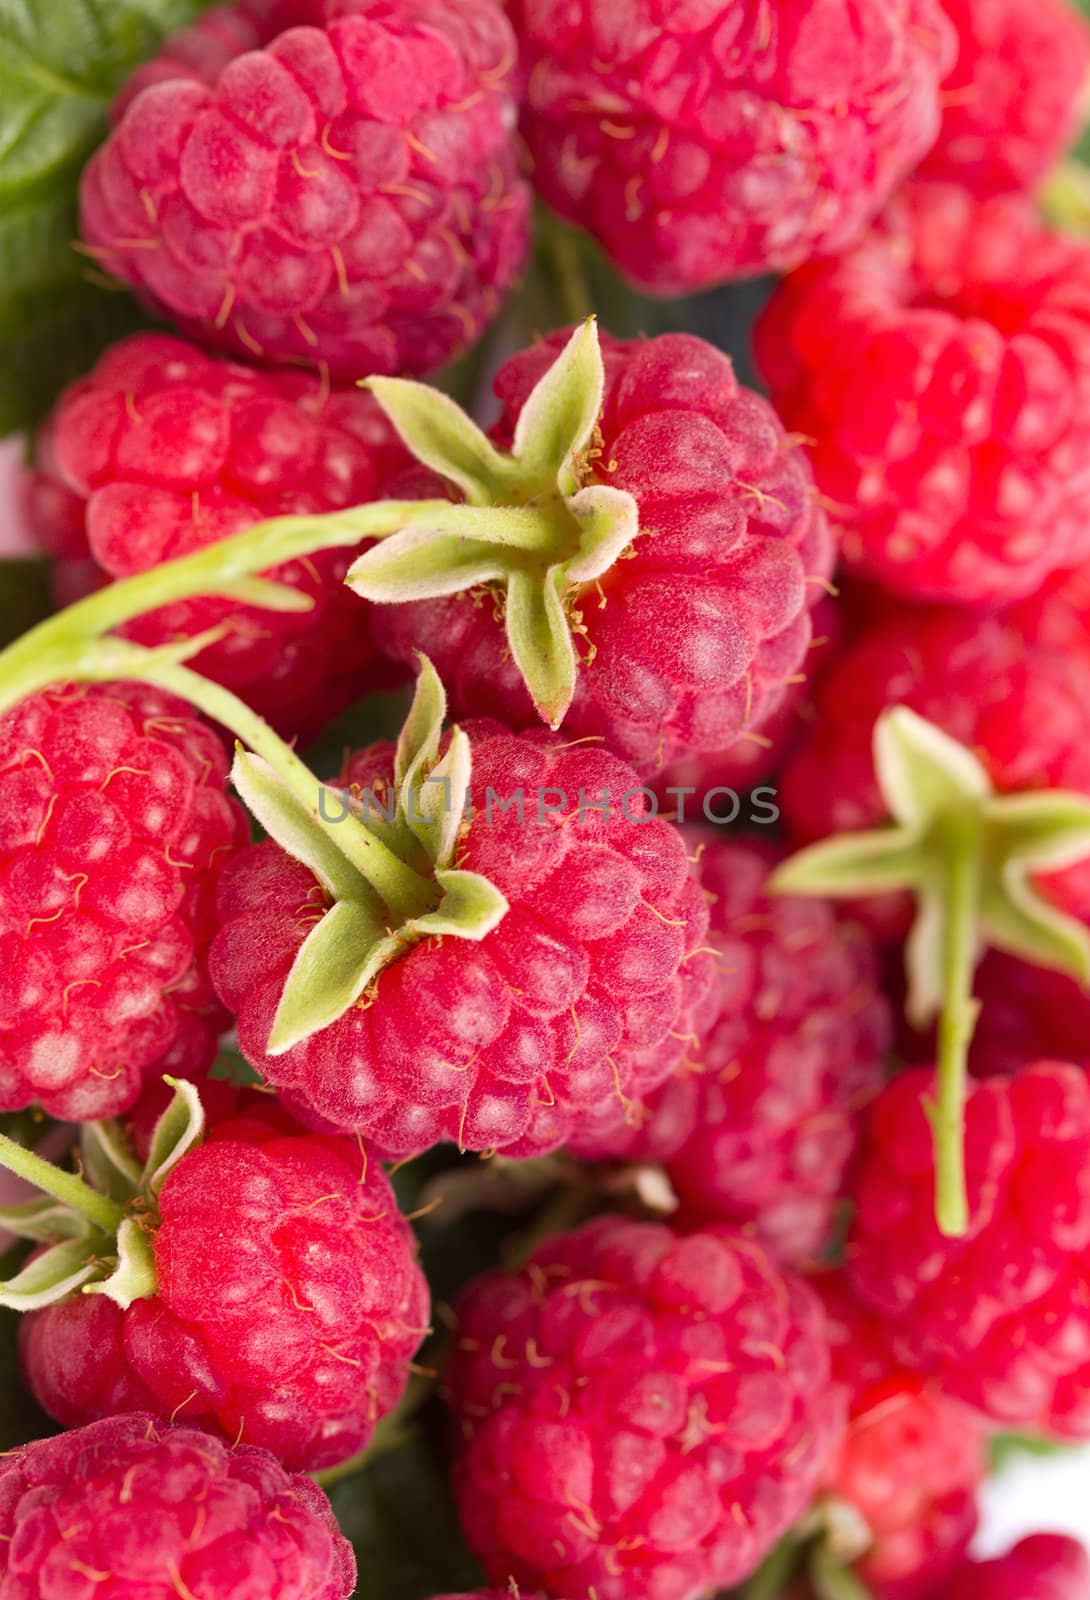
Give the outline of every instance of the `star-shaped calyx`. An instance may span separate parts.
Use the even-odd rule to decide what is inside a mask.
[[[161,1187],[178,1162],[203,1139],[205,1122],[199,1094],[194,1084],[167,1078],[174,1095],[156,1125],[146,1162],[139,1163],[123,1126],[115,1121],[85,1124],[81,1132],[78,1163],[82,1176],[54,1165],[5,1136],[0,1136],[0,1164],[39,1190],[41,1196],[24,1203],[0,1208],[0,1228],[42,1246],[13,1277],[0,1284],[0,1305],[23,1312],[39,1309],[80,1293],[106,1295],[123,1308],[158,1292],[153,1241],[158,1221],[157,1200]]]
[[[416,601],[484,587],[501,598],[509,648],[542,719],[555,729],[563,720],[575,691],[578,667],[574,637],[579,596],[585,587],[601,579],[632,543],[639,530],[637,503],[631,494],[591,480],[589,465],[604,396],[605,372],[595,321],[583,323],[526,400],[518,419],[510,452],[500,451],[452,400],[427,386],[399,379],[375,378],[367,383],[406,445],[420,461],[447,480],[462,500],[391,503],[367,509],[366,533],[381,540],[355,561],[346,580],[359,595],[378,603]]]
[[[775,873],[771,885],[777,892],[847,897],[908,890],[916,899],[916,916],[905,950],[909,1020],[919,1028],[938,1019],[937,1091],[931,1114],[936,1150],[938,1224],[946,1235],[962,1235],[968,1226],[963,1140],[967,1058],[978,1009],[971,992],[976,965],[989,946],[1090,983],[1090,930],[1048,902],[1034,883],[1037,874],[1061,869],[1090,856],[1090,801],[1080,794],[1058,790],[999,794],[975,754],[905,706],[887,710],[874,727],[874,760],[878,784],[893,821],[889,827],[830,838],[795,855]]]
[[[496,927],[508,910],[506,898],[483,875],[457,868],[456,853],[466,821],[472,762],[469,739],[455,727],[441,756],[440,747],[447,704],[443,687],[431,663],[422,657],[414,700],[396,747],[393,792],[385,806],[381,796],[316,790],[316,803],[306,804],[270,763],[239,748],[232,775],[236,789],[266,832],[291,856],[314,872],[328,905],[298,951],[279,1003],[268,1044],[269,1054],[280,1055],[338,1019],[364,996],[384,967],[422,939],[447,936],[479,941]]]

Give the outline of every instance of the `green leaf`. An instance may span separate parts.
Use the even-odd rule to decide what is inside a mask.
[[[265,830],[287,853],[310,869],[333,897],[364,899],[367,891],[365,882],[331,837],[330,828],[351,826],[351,819],[323,825],[317,815],[307,809],[265,760],[240,748],[236,751],[231,780],[247,807]]]
[[[52,1242],[67,1238],[86,1239],[93,1230],[88,1221],[52,1197],[44,1195],[23,1204],[0,1207],[0,1228],[20,1238],[42,1242]]]
[[[891,827],[884,829],[835,836],[799,851],[776,869],[769,880],[769,888],[776,894],[816,895],[849,898],[912,888],[925,879],[928,869],[928,859],[918,834],[912,829]]]
[[[184,1156],[204,1138],[205,1116],[198,1089],[192,1082],[166,1077],[164,1081],[174,1090],[171,1100],[159,1118],[153,1131],[148,1157],[139,1180],[144,1191],[151,1196],[157,1195],[170,1172]]]
[[[577,680],[577,665],[570,624],[560,595],[564,568],[554,565],[543,575],[515,572],[509,577],[506,610],[506,632],[512,655],[541,717],[552,728],[558,728],[571,704]]]
[[[465,412],[450,397],[429,386],[402,378],[372,378],[364,384],[373,394],[407,447],[417,459],[459,488],[471,506],[484,506],[502,498],[511,474],[510,463]]]
[[[128,1137],[120,1123],[113,1121],[85,1124],[81,1132],[80,1149],[82,1163],[85,1175],[96,1189],[123,1204],[132,1198],[139,1188],[141,1174],[140,1164],[135,1157]]]
[[[29,1311],[53,1304],[65,1298],[102,1270],[100,1261],[92,1258],[93,1242],[84,1237],[64,1241],[36,1256],[13,1277],[0,1284],[0,1305],[21,1311]]]
[[[577,459],[589,449],[603,405],[605,374],[596,321],[593,316],[576,329],[558,358],[539,381],[524,404],[516,424],[512,453],[526,475],[546,482],[555,479],[563,495],[573,495],[578,486]]]
[[[340,900],[317,923],[298,952],[281,997],[268,1044],[269,1055],[280,1055],[334,1022],[358,1001],[371,979],[405,948],[404,941],[386,933],[376,913],[359,901]]]
[[[122,1310],[127,1309],[136,1299],[151,1298],[156,1294],[158,1286],[153,1245],[147,1234],[133,1218],[125,1218],[117,1234],[117,1265],[107,1278],[85,1285],[83,1293],[101,1294],[115,1302]]]
[[[909,708],[898,705],[883,713],[876,723],[874,735],[875,768],[881,792],[894,818],[905,825],[923,829],[950,811],[978,806],[992,795],[993,788],[985,770],[972,752]]]
[[[506,898],[487,878],[474,872],[449,869],[436,871],[436,878],[443,892],[443,898],[437,910],[413,921],[408,927],[418,935],[439,936],[447,935],[475,941],[482,940],[498,926],[509,908]]]
[[[5,380],[0,399],[0,431],[8,432],[36,421],[63,385],[83,371],[105,345],[148,321],[126,293],[99,285],[91,262],[71,248],[77,236],[77,194],[80,171],[105,132],[108,105],[135,67],[158,49],[166,35],[186,25],[204,8],[202,0],[0,0],[0,367]]]

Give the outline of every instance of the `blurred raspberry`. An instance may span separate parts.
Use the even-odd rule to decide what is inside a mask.
[[[1024,1539],[1004,1556],[982,1563],[966,1563],[940,1600],[1090,1600],[1090,1557],[1084,1547],[1073,1540],[1059,1535],[1041,1534]]]
[[[812,440],[812,463],[849,564],[899,594],[990,607],[1031,595],[1052,572],[1090,558],[1090,309],[1084,291],[1090,267],[1090,245],[1045,227],[1028,201],[1016,196],[977,202],[955,185],[911,185],[856,248],[833,262],[809,264],[779,287],[758,325],[756,353],[786,425]]]
[[[933,143],[939,128],[938,84],[953,58],[954,38],[942,10],[930,0],[756,0],[658,0],[640,5],[604,0],[513,0],[511,8],[528,86],[524,120],[538,191],[562,216],[590,230],[625,276],[653,294],[679,295],[749,274],[789,269],[816,253],[843,250]]]
[[[134,74],[113,109],[114,132],[85,169],[82,187],[82,233],[92,256],[197,339],[246,357],[320,366],[345,383],[372,373],[422,373],[439,368],[480,337],[523,264],[529,233],[529,193],[519,178],[512,83],[516,44],[496,0],[241,0],[209,11]]]

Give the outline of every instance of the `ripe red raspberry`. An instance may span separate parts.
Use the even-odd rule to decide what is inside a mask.
[[[965,1564],[940,1600],[1090,1600],[1090,1559],[1085,1548],[1071,1539],[1059,1535],[1041,1534],[1024,1539],[1005,1555],[989,1561]]]
[[[780,287],[759,323],[756,352],[785,423],[810,438],[816,481],[831,503],[846,562],[899,594],[995,607],[1031,593],[1053,572],[1086,559],[1090,551],[1090,318],[1082,290],[1090,267],[1090,245],[1046,228],[1021,196],[976,202],[959,186],[922,183],[911,187],[853,251],[830,263],[811,263]]]
[[[240,1045],[247,1059],[273,1084],[341,1128],[358,1128],[392,1155],[414,1154],[444,1139],[468,1149],[525,1154],[562,1145],[583,1117],[616,1100],[627,1103],[664,1081],[685,1051],[689,1014],[710,979],[706,907],[676,828],[655,816],[635,774],[614,756],[586,745],[568,746],[546,731],[515,736],[493,724],[471,725],[473,818],[460,837],[458,867],[484,875],[506,898],[509,909],[483,940],[425,937],[379,973],[367,1004],[350,1006],[337,1020],[279,1055],[267,1050],[274,1018],[299,948],[329,903],[313,872],[268,840],[243,852],[223,881],[212,964],[218,991],[238,1017]],[[350,757],[339,782],[380,798],[390,787],[395,751],[380,744]],[[610,817],[592,808],[609,794]]]
[[[777,0],[739,7],[726,0],[659,0],[638,7],[583,0],[560,8],[550,0],[516,0],[512,9],[528,83],[524,123],[539,192],[561,215],[593,232],[622,273],[653,294],[682,294],[747,274],[790,268],[817,252],[843,250],[926,151],[939,131],[938,84],[954,54],[951,30],[938,6],[927,0],[811,0],[800,6]]]
[[[840,1274],[829,1272],[814,1280],[825,1306],[835,1379],[849,1396],[849,1428],[825,1475],[825,1520],[829,1543],[840,1559],[852,1561],[871,1592],[885,1600],[930,1600],[940,1582],[961,1565],[977,1525],[976,1493],[988,1469],[984,1427],[975,1415],[929,1382],[901,1367],[892,1354],[889,1325],[864,1309],[851,1294]]]
[[[864,1303],[891,1321],[895,1354],[998,1423],[1070,1438],[1090,1437],[1090,1311],[1085,1290],[1090,1264],[1090,1079],[1077,1067],[1045,1062],[1012,1077],[975,1082],[968,1094],[966,1149],[970,1213],[969,1233],[957,1240],[940,1235],[934,1219],[934,1160],[925,1106],[933,1083],[929,1071],[909,1072],[886,1089],[873,1110],[867,1159],[857,1186],[858,1212],[848,1248],[848,1270],[854,1289]]]
[[[376,1156],[350,1139],[304,1133],[265,1096],[250,1094],[231,1118],[212,1127],[205,1143],[181,1158],[161,1188],[152,1238],[157,1291],[122,1308],[104,1294],[80,1295],[30,1313],[22,1322],[21,1347],[25,1379],[40,1404],[66,1427],[120,1412],[143,1411],[183,1419],[270,1450],[294,1470],[316,1470],[344,1460],[366,1446],[376,1421],[394,1407],[404,1390],[411,1358],[426,1332],[429,1291],[415,1260],[414,1240]]]
[[[782,1276],[758,1247],[716,1229],[679,1238],[665,1227],[607,1216],[544,1244],[519,1274],[486,1276],[467,1290],[459,1309],[458,1341],[448,1378],[448,1398],[461,1433],[453,1481],[465,1532],[495,1583],[510,1578],[553,1595],[598,1595],[601,1600],[684,1600],[743,1580],[807,1507],[841,1425],[840,1400],[829,1384],[829,1356],[819,1304],[800,1280]]]
[[[1085,736],[1086,705],[1090,702],[1090,652],[1058,648],[1047,632],[1051,612],[1031,623],[1029,613],[982,619],[960,611],[932,609],[905,612],[903,608],[875,620],[842,654],[821,685],[808,739],[784,772],[779,795],[790,833],[801,842],[874,826],[888,817],[875,777],[872,739],[875,721],[888,706],[906,705],[974,751],[1001,792],[1053,787],[1090,795],[1090,751]],[[1084,864],[1042,878],[1052,896],[1077,915],[1090,916],[1090,872]]]
[[[221,741],[181,701],[146,686],[125,683],[54,687],[27,699],[0,719],[0,1110],[17,1110],[36,1104],[61,1119],[83,1121],[118,1115],[135,1102],[145,1077],[170,1073],[189,1078],[208,1068],[226,1020],[207,976],[206,958],[214,927],[217,877],[229,856],[248,836],[241,809],[226,794],[227,764]]]
[[[709,943],[717,950],[715,986],[684,1067],[644,1105],[641,1124],[578,1132],[571,1146],[578,1155],[663,1162],[687,1220],[728,1222],[754,1235],[781,1261],[815,1259],[830,1243],[858,1138],[860,1110],[879,1089],[892,1030],[889,1007],[881,992],[878,956],[866,935],[822,900],[766,896],[765,884],[779,853],[754,841],[710,838],[700,854],[700,879],[710,902]]]
[[[516,47],[501,7],[491,0],[244,0],[217,8],[169,41],[158,58],[137,70],[114,108],[114,132],[85,169],[82,188],[82,235],[95,258],[201,341],[252,358],[325,366],[335,379],[350,381],[374,372],[418,373],[437,369],[480,336],[523,264],[529,229],[529,192],[518,176],[512,75]]]
[[[1083,123],[1083,102],[1090,71],[1090,31],[1080,13],[1066,0],[943,0],[943,8],[957,31],[957,60],[942,85],[943,118],[939,137],[919,169],[929,177],[952,180],[981,196],[1013,190],[1032,190],[1075,139]]]
[[[737,382],[729,358],[690,335],[624,343],[601,337],[607,385],[596,445],[586,463],[584,482],[629,492],[637,501],[641,531],[630,559],[617,561],[599,581],[584,585],[570,601],[582,636],[575,698],[562,721],[566,736],[598,736],[642,772],[657,772],[676,757],[724,750],[775,713],[806,657],[811,637],[810,612],[819,600],[833,559],[825,519],[816,503],[802,451],[787,436],[767,403]],[[433,660],[459,714],[501,716],[512,728],[537,726],[541,719],[508,648],[503,619],[471,593],[376,608],[373,625],[380,648],[407,665],[421,648]],[[494,383],[505,413],[493,436],[509,447],[522,406],[568,343],[568,333],[557,333],[514,357],[501,370]]]
[[[290,1475],[266,1452],[242,1443],[232,1450],[196,1427],[167,1427],[148,1414],[109,1419],[10,1451],[0,1461],[0,1593],[15,1600],[178,1600],[179,1595],[196,1600],[348,1600],[354,1589],[357,1568],[350,1544],[340,1533],[325,1495],[308,1477]]]
[[[382,478],[405,459],[392,430],[373,399],[355,389],[335,394],[310,374],[286,370],[264,373],[210,358],[182,339],[138,334],[107,351],[91,374],[66,390],[41,436],[38,467],[30,486],[31,515],[42,544],[59,558],[59,587],[66,598],[114,578],[129,577],[280,514],[336,511],[373,498]],[[371,638],[367,605],[344,586],[349,551],[328,551],[275,570],[273,576],[314,600],[311,611],[277,613],[211,597],[181,600],[143,616],[124,630],[134,639],[152,646],[229,622],[230,634],[194,659],[198,670],[236,692],[288,736],[315,731],[361,694],[381,670]]]

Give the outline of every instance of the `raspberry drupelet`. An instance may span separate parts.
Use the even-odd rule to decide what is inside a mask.
[[[85,169],[82,184],[82,232],[88,253],[196,339],[250,359],[321,366],[346,383],[374,372],[421,373],[439,368],[481,336],[521,268],[529,237],[529,190],[519,177],[513,86],[516,43],[496,0],[240,0],[239,5],[214,7],[136,71],[113,108],[113,132]]]
[[[356,1566],[351,1546],[339,1531],[327,1498],[309,1477],[290,1475],[266,1452],[244,1443],[231,1449],[196,1427],[167,1425],[147,1414],[112,1418],[7,1452],[0,1461],[0,1591],[6,1600],[136,1600],[225,1600],[260,1595],[262,1600],[348,1600],[355,1588]]]
[[[865,1305],[889,1321],[895,1355],[1000,1426],[1038,1430],[1055,1439],[1090,1437],[1090,1313],[1086,1291],[1090,1262],[1090,1080],[1080,1067],[1042,1062],[1011,1078],[992,1078],[972,1085],[966,1102],[969,1228],[962,1238],[943,1238],[933,1215],[934,1155],[925,1107],[932,1079],[928,1072],[909,1072],[888,1087],[873,1108],[867,1156],[856,1187],[857,1213],[847,1252],[847,1270],[854,1291]]]
[[[1090,1556],[1083,1545],[1061,1535],[1037,1534],[1022,1540],[1004,1555],[988,1561],[965,1564],[956,1574],[948,1589],[943,1591],[937,1600],[1028,1600],[1087,1600],[1090,1595]]]
[[[780,286],[757,326],[757,358],[783,420],[810,440],[816,483],[827,501],[846,563],[899,595],[985,607],[1001,606],[1031,594],[1055,571],[1074,566],[1090,557],[1090,323],[1083,289],[1090,266],[1090,245],[1045,226],[1028,200],[1016,195],[977,201],[953,183],[911,184],[857,247],[835,260],[807,265]]]
[[[138,683],[51,687],[23,701],[0,719],[0,1110],[18,1110],[34,1105],[63,1120],[84,1121],[117,1115],[134,1103],[146,1078],[167,1073],[194,1077],[208,1068],[228,1020],[207,977],[207,953],[216,925],[215,895],[218,878],[229,857],[249,838],[242,810],[227,794],[227,759],[217,735],[180,700]]]
[[[569,502],[574,513],[585,497],[630,498],[632,544],[588,582],[572,574],[560,587],[578,661],[572,698],[553,712],[527,682],[538,650],[526,664],[511,651],[513,582],[508,580],[502,606],[487,605],[455,576],[424,599],[410,569],[392,590],[384,577],[390,547],[408,536],[375,545],[349,578],[367,598],[401,600],[375,608],[374,625],[377,644],[403,665],[421,648],[435,662],[458,715],[498,715],[513,728],[531,727],[544,718],[573,738],[596,736],[643,773],[656,776],[675,759],[726,750],[762,727],[780,708],[807,660],[813,610],[825,593],[833,551],[802,449],[785,432],[768,403],[736,380],[729,358],[695,337],[678,334],[624,344],[602,335],[599,415],[575,466],[581,489]],[[508,361],[494,382],[505,412],[492,437],[501,449],[530,447],[526,419],[581,337],[558,332]],[[574,552],[558,540],[553,558],[561,566]]]
[[[760,1248],[719,1229],[679,1237],[663,1226],[604,1217],[540,1246],[522,1272],[480,1278],[462,1297],[447,1394],[459,1435],[454,1480],[463,1526],[494,1582],[508,1578],[556,1596],[596,1593],[605,1600],[641,1593],[662,1600],[684,1600],[742,1581],[807,1507],[842,1424],[839,1398],[829,1386],[829,1358],[820,1306],[801,1280],[781,1275]]]
[[[24,1376],[39,1403],[65,1427],[131,1410],[179,1419],[270,1450],[293,1470],[314,1471],[345,1460],[365,1447],[377,1421],[396,1405],[407,1383],[411,1358],[428,1330],[429,1292],[415,1259],[414,1240],[376,1156],[354,1140],[305,1132],[264,1095],[249,1092],[226,1119],[210,1124],[204,1143],[182,1155],[157,1194],[151,1230],[153,1289],[123,1306],[105,1294],[79,1294],[28,1313],[20,1330]]]
[[[723,1221],[753,1235],[779,1260],[797,1263],[818,1258],[834,1234],[859,1136],[860,1112],[884,1081],[884,1058],[892,1037],[892,1018],[882,991],[878,954],[867,933],[820,900],[768,896],[765,885],[780,853],[759,841],[690,835],[699,852],[699,876],[710,907],[709,942],[716,951],[715,979],[708,1003],[702,1006],[686,1064],[644,1104],[635,1127],[615,1116],[615,1128],[578,1129],[571,1147],[581,1157],[663,1163],[687,1222]]]
[[[404,462],[404,452],[374,400],[355,389],[335,393],[309,373],[287,370],[264,372],[209,357],[185,340],[144,333],[119,343],[62,396],[40,435],[37,466],[27,488],[31,522],[43,546],[56,557],[55,588],[66,601],[105,582],[144,572],[274,516],[333,512],[373,499],[386,476]],[[150,646],[226,625],[226,636],[194,657],[197,669],[238,694],[288,737],[315,733],[362,693],[389,680],[371,640],[368,606],[343,585],[351,552],[328,550],[275,569],[272,576],[314,602],[308,611],[274,611],[214,597],[175,600],[128,624],[127,636]]]
[[[534,185],[556,212],[594,233],[622,274],[649,292],[677,296],[750,274],[789,269],[814,254],[843,250],[926,152],[939,130],[938,84],[953,59],[953,31],[939,7],[928,0],[807,0],[800,5],[774,0],[739,7],[727,0],[658,0],[636,7],[584,0],[559,8],[549,0],[515,0],[512,11],[527,83],[523,125],[534,162]]]

